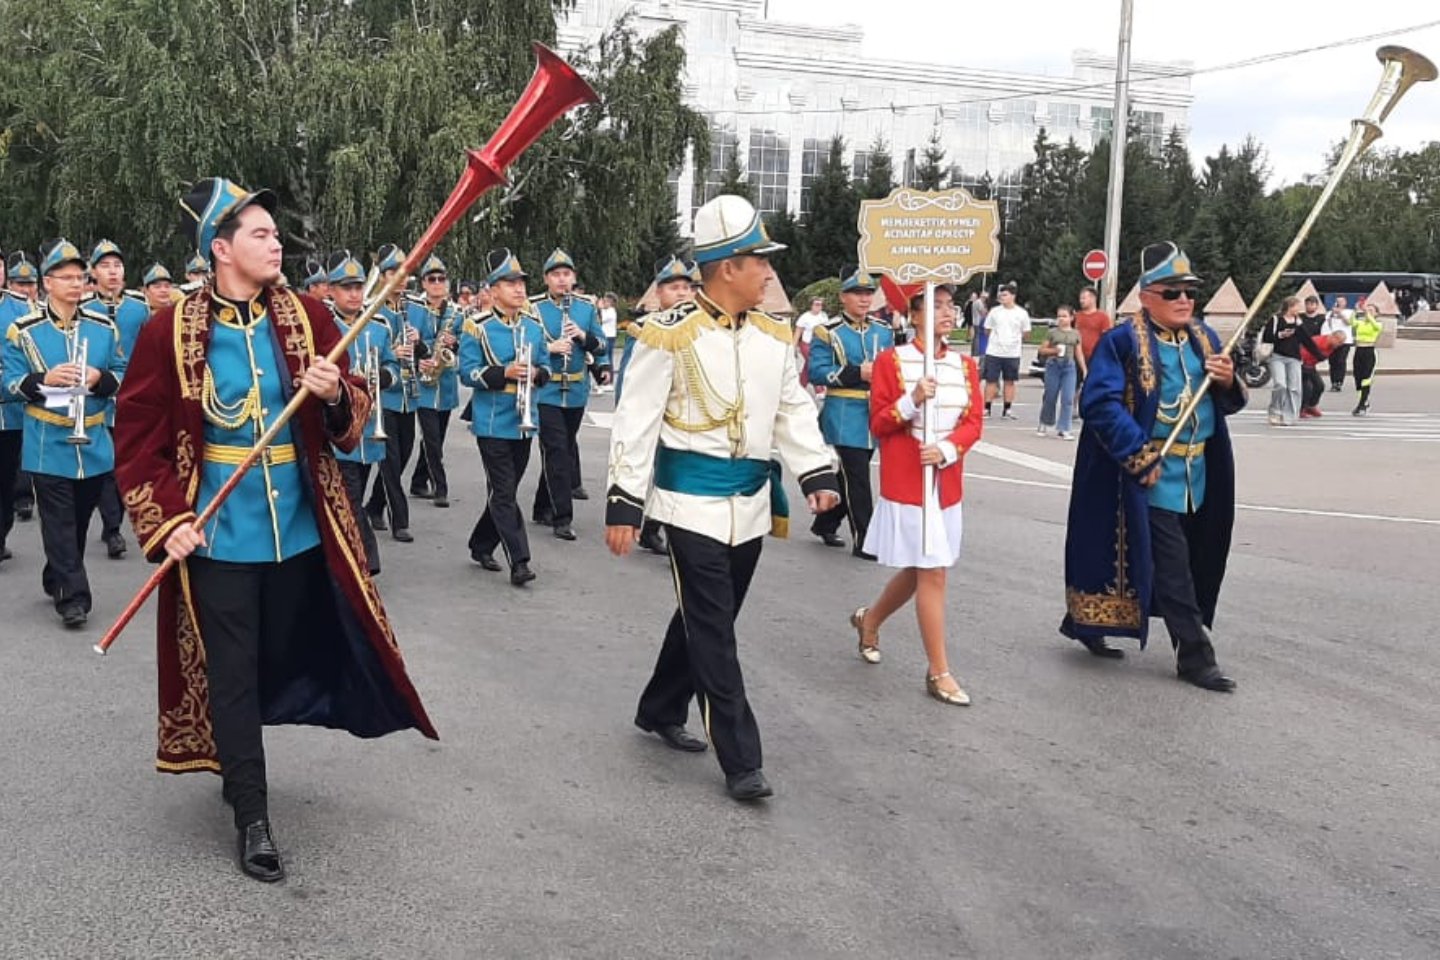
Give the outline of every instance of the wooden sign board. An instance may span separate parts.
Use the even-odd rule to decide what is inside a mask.
[[[858,260],[865,271],[887,275],[899,283],[927,282],[960,284],[978,272],[993,272],[998,268],[1000,217],[996,201],[978,201],[965,189],[928,192],[900,187],[883,200],[862,200],[859,217]]]

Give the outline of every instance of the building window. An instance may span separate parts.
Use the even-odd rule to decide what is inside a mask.
[[[1006,100],[1004,104],[1004,120],[1015,125],[1033,125],[1036,117],[1038,106],[1037,102],[1033,100]]]
[[[1093,126],[1096,139],[1107,138],[1113,133],[1113,107],[1091,106],[1090,111],[1090,118]]]
[[[737,156],[739,147],[738,136],[732,126],[719,124],[711,124],[711,150],[709,166],[705,173],[703,180],[697,176],[692,193],[692,213],[702,205],[717,196],[724,181],[727,168]]]
[[[862,185],[867,181],[871,155],[869,151],[856,151],[852,163],[852,181],[857,187]]]
[[[807,215],[811,209],[811,189],[822,165],[828,157],[830,140],[806,139],[803,144],[801,174],[801,216]]]
[[[1080,126],[1081,120],[1081,105],[1069,103],[1051,103],[1049,107],[1050,125],[1053,130],[1061,131],[1066,135]]]
[[[752,129],[750,134],[748,176],[756,195],[758,210],[763,214],[774,214],[786,210],[789,179],[789,139],[776,131],[768,129]]]
[[[1131,118],[1132,127],[1136,135],[1146,147],[1152,156],[1159,156],[1162,149],[1164,137],[1164,116],[1162,112],[1148,111],[1131,111]]]
[[[980,101],[982,102],[962,103],[954,105],[952,114],[959,124],[969,126],[982,126],[989,121],[990,102]]]

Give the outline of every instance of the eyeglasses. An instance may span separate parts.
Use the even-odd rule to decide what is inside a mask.
[[[1159,291],[1159,295],[1166,301],[1174,301],[1183,297],[1188,299],[1193,302],[1198,299],[1198,291],[1193,288],[1170,288]]]
[[[423,277],[423,281],[427,283],[443,282],[447,279],[445,274],[434,274]]]
[[[71,283],[82,283],[86,282],[87,278],[84,274],[49,274],[48,278],[53,281]]]

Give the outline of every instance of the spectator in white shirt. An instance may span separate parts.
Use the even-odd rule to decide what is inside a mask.
[[[999,305],[990,310],[983,325],[988,333],[983,366],[983,378],[985,385],[985,416],[990,416],[993,401],[999,392],[1002,380],[1004,387],[1002,419],[1017,419],[1011,411],[1019,379],[1024,337],[1031,329],[1031,318],[1026,310],[1016,304],[1017,286],[1012,282],[999,287]]]
[[[1328,313],[1321,329],[1322,334],[1326,336],[1339,332],[1345,336],[1344,343],[1333,350],[1329,357],[1329,373],[1332,392],[1340,392],[1344,384],[1348,356],[1354,341],[1352,326],[1353,311],[1348,308],[1347,297],[1340,296],[1335,299],[1332,309]]]
[[[812,298],[809,310],[796,318],[794,336],[796,346],[802,358],[799,368],[801,383],[807,386],[809,381],[808,373],[810,348],[815,328],[826,323],[830,320],[825,312],[823,298]],[[823,392],[823,388],[817,388],[817,392]]]
[[[606,357],[614,357],[613,351],[618,332],[618,318],[616,305],[619,298],[613,293],[607,293],[598,300],[599,311],[602,333],[606,340],[607,348]],[[612,384],[600,383],[597,375],[596,393],[612,393],[614,388]]]

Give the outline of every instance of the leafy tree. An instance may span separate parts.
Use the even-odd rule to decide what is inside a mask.
[[[857,260],[859,196],[852,182],[849,166],[845,162],[845,142],[838,134],[831,141],[828,155],[821,163],[811,187],[811,211],[806,221],[806,229],[811,264],[820,275],[837,273],[843,265],[853,263]]]
[[[723,179],[718,192],[724,194],[731,194],[743,197],[752,203],[756,202],[755,189],[740,162],[737,150],[728,157],[723,174]]]
[[[861,192],[864,199],[882,199],[888,196],[894,189],[893,165],[889,146],[881,135],[877,134],[868,151],[868,165],[865,183]]]
[[[915,187],[920,190],[932,191],[941,189],[946,179],[947,169],[944,163],[946,152],[943,147],[938,123],[933,129],[922,155],[922,159],[915,172]]]
[[[772,256],[771,260],[788,296],[793,296],[795,292],[821,273],[816,268],[810,252],[812,233],[805,228],[805,224],[786,210],[766,217],[767,231],[772,240],[786,245],[787,249]]]
[[[842,307],[840,296],[840,280],[835,277],[826,277],[802,287],[792,300],[792,307],[797,315],[808,311],[811,300],[818,297],[824,301],[824,308],[828,316],[834,317],[841,313]]]

